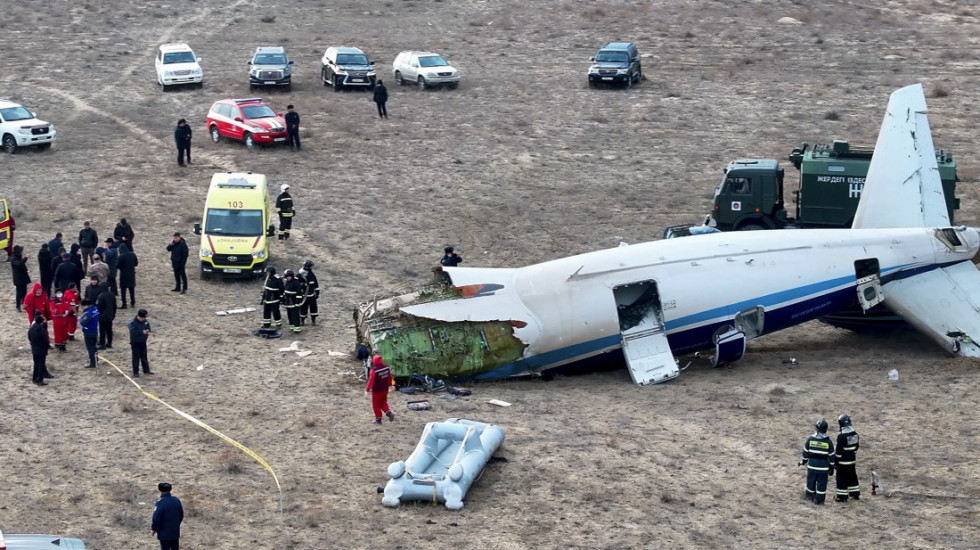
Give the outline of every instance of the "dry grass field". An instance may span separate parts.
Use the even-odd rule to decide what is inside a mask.
[[[0,9],[0,96],[23,103],[57,126],[58,141],[51,150],[0,156],[0,196],[12,202],[20,242],[32,256],[58,230],[71,238],[88,218],[103,237],[125,216],[136,230],[137,300],[154,325],[148,352],[155,377],[140,378],[146,390],[251,448],[274,468],[282,485],[282,511],[272,477],[254,460],[146,397],[110,369],[86,370],[82,341],[49,359],[54,378],[46,389],[30,385],[30,353],[23,314],[15,314],[9,277],[0,292],[4,314],[0,337],[0,529],[9,532],[50,532],[83,538],[93,550],[154,548],[148,525],[159,481],[170,481],[185,507],[184,549],[472,548],[975,548],[980,545],[979,364],[952,358],[915,333],[871,339],[813,323],[754,341],[736,369],[715,370],[702,358],[669,384],[638,389],[623,368],[576,376],[474,384],[472,396],[451,401],[433,397],[434,411],[408,412],[405,395],[391,395],[397,421],[375,429],[356,363],[344,355],[353,345],[352,305],[427,280],[443,246],[453,243],[471,266],[513,267],[659,236],[664,226],[702,219],[724,162],[743,156],[784,158],[800,141],[874,143],[889,93],[905,84],[924,83],[935,141],[959,160],[959,222],[980,226],[980,95],[980,8],[968,2],[895,0],[884,2],[469,0],[326,0],[12,1]],[[210,175],[221,170],[252,170],[291,185],[298,212],[293,241],[273,249],[274,266],[297,269],[312,258],[323,287],[321,323],[296,338],[314,354],[304,358],[277,351],[289,341],[255,339],[260,313],[220,317],[214,311],[258,303],[259,283],[201,280],[192,260],[188,295],[174,295],[166,245],[174,229],[187,232],[200,217]],[[506,431],[505,444],[456,514],[424,503],[384,509],[374,488],[387,482],[386,466],[412,452],[425,422],[457,416],[500,424]],[[816,419],[850,413],[863,440],[858,465],[865,496],[860,502],[816,508],[802,499],[805,471],[796,467],[799,449]],[[291,102],[303,118],[303,152],[209,142],[204,126],[206,110],[216,99],[258,95],[282,111]],[[390,86],[389,120],[379,122],[366,92],[335,93],[319,84],[319,58],[329,45],[355,45],[366,51]],[[587,60],[602,41],[634,40],[642,52],[645,80],[631,90],[591,90],[586,85]],[[463,73],[458,91],[395,88],[390,61],[405,48],[439,50]],[[205,86],[162,93],[156,84],[152,60],[159,43],[186,40],[203,59]],[[282,44],[296,61],[293,91],[249,91],[246,62],[256,46]],[[194,166],[177,168],[171,130],[185,116],[195,131]],[[103,356],[128,369],[127,309],[116,318],[117,344]],[[884,494],[870,496],[870,466],[882,473]],[[494,397],[515,404],[504,410],[485,403]],[[192,259],[200,241],[190,234]]]

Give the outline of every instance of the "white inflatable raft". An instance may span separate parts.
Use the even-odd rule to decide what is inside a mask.
[[[391,477],[385,488],[382,503],[386,506],[396,507],[404,500],[423,500],[444,503],[447,509],[458,510],[463,507],[463,499],[469,489],[504,438],[504,430],[498,426],[462,419],[454,418],[443,422],[431,422],[427,424],[417,447],[406,461],[398,461],[389,466],[388,473]]]

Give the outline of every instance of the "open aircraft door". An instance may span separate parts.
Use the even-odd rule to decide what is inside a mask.
[[[12,222],[10,215],[8,204],[6,199],[0,199],[0,249],[8,248],[12,244],[13,232]]]
[[[867,311],[873,307],[884,301],[884,295],[881,284],[880,277],[879,264],[877,259],[871,259],[855,260],[856,287],[857,297],[863,311]]]
[[[622,339],[622,347],[627,366],[634,383],[641,386],[663,382],[679,376],[679,369],[671,351],[664,328],[661,304],[655,281],[642,281],[613,288],[613,293],[616,301]]]

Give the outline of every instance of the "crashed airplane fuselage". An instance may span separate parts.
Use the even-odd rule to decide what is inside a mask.
[[[980,248],[980,236],[975,228],[949,227],[934,155],[919,155],[917,151],[933,151],[920,85],[896,91],[890,102],[853,229],[718,233],[691,239],[671,239],[593,252],[514,269],[444,268],[452,287],[364,304],[357,310],[359,338],[383,356],[398,376],[420,373],[449,377],[496,378],[538,373],[621,348],[636,384],[660,383],[678,375],[674,354],[712,347],[716,364],[740,359],[747,340],[857,305],[868,309],[881,302],[952,352],[976,356],[980,350],[972,340],[980,334],[980,274],[971,260]]]

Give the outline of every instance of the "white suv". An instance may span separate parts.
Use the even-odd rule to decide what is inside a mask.
[[[458,87],[460,78],[458,71],[438,54],[429,52],[417,51],[403,51],[396,56],[393,65],[394,78],[398,85],[403,85],[407,82],[415,84],[421,89],[444,86],[454,89]]]
[[[195,84],[199,87],[203,87],[203,72],[199,63],[202,59],[197,57],[189,46],[183,43],[161,45],[156,56],[155,65],[158,83],[163,91],[167,90],[169,86],[188,84]]]
[[[56,131],[50,123],[36,118],[36,114],[18,104],[4,100],[0,100],[0,142],[5,151],[12,154],[18,151],[20,147],[35,146],[42,150],[49,148],[56,138]]]

